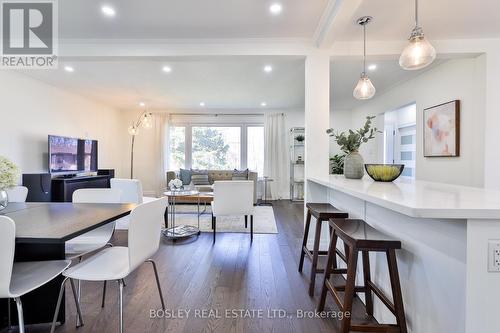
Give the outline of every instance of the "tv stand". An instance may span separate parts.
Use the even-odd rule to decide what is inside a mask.
[[[55,179],[71,179],[77,177],[77,175],[75,174],[68,174],[64,175],[61,175],[54,178]]]
[[[70,175],[72,177],[63,176],[52,179],[52,193],[51,198],[53,202],[71,202],[72,198],[73,192],[79,189],[90,188],[110,188],[110,183],[111,175],[82,176]]]

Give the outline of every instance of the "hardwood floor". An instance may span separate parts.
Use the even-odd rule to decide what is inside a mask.
[[[176,318],[150,319],[150,310],[161,309],[160,302],[151,265],[146,263],[126,279],[126,286],[124,290],[124,311],[125,331],[130,332],[300,332],[338,332],[337,319],[297,319],[297,310],[314,311],[317,305],[323,276],[318,276],[315,297],[308,297],[308,279],[310,264],[306,259],[303,274],[299,274],[297,269],[303,230],[303,204],[286,201],[278,201],[273,203],[279,234],[256,234],[252,245],[248,234],[218,233],[216,243],[213,247],[211,234],[204,233],[197,239],[174,243],[163,239],[159,251],[155,256],[168,312],[175,314]],[[105,308],[101,308],[102,283],[82,282],[82,308],[85,324],[82,328],[75,329],[75,307],[69,288],[66,294],[67,313],[66,323],[55,330],[59,333],[74,332],[118,332],[118,296],[116,283],[108,283]],[[261,310],[263,318],[247,316],[249,312],[234,318],[226,318],[226,309],[233,310]],[[117,245],[126,245],[127,234],[123,231],[116,231],[113,242]],[[268,309],[283,310],[285,318],[268,318]],[[36,327],[28,327],[27,332],[47,332],[47,325],[41,325]],[[363,317],[361,309],[357,301],[353,318]],[[327,309],[336,310],[330,297],[327,302]],[[184,311],[189,311],[189,319]]]

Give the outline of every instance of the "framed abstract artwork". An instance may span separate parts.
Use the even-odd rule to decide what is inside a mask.
[[[460,156],[460,100],[452,101],[424,109],[424,157],[456,157]]]

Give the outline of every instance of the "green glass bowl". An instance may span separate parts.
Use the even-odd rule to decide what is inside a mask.
[[[387,182],[391,182],[395,180],[400,176],[404,169],[404,164],[365,164],[365,169],[368,174],[372,179],[376,181]]]

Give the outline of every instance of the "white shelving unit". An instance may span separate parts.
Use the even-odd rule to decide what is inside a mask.
[[[304,171],[305,163],[304,158],[305,148],[305,128],[301,127],[295,127],[290,129],[290,134],[289,138],[290,146],[290,198],[291,201],[303,201],[304,195],[304,177],[305,173]],[[301,136],[304,138],[304,140],[298,140],[296,139]]]

